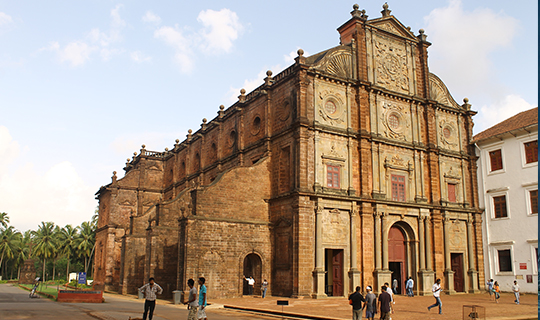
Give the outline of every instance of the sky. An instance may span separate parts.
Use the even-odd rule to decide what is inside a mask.
[[[12,226],[20,230],[35,230],[42,221],[51,221],[61,227],[90,220],[97,205],[94,195],[102,185],[110,183],[113,170],[121,179],[126,160],[144,144],[148,150],[163,151],[165,147],[172,148],[176,139],[184,140],[188,129],[199,130],[202,118],[213,119],[222,104],[228,107],[236,101],[241,87],[249,92],[262,83],[267,69],[276,74],[292,64],[299,48],[308,56],[338,45],[339,35],[336,29],[350,19],[354,1],[226,1],[121,1],[105,0],[83,1],[0,1],[0,212],[7,212]],[[458,104],[466,97],[476,112],[474,132],[479,132],[519,112],[538,106],[538,1],[467,0],[387,1],[392,14],[416,34],[422,28],[432,44],[428,49],[430,70],[443,80]],[[371,19],[380,17],[383,1],[368,0],[358,3]]]

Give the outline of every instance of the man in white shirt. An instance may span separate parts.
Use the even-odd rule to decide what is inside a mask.
[[[253,290],[255,282],[255,281],[252,277],[251,275],[249,278],[245,278],[244,276],[244,279],[248,282],[249,294],[249,295],[253,295]]]
[[[145,298],[145,303],[144,307],[143,320],[146,320],[148,314],[149,320],[152,320],[157,298],[156,294],[162,294],[163,290],[159,285],[155,282],[153,277],[150,277],[148,283],[139,288],[139,291],[142,292]]]
[[[414,297],[413,289],[414,285],[414,281],[410,275],[406,283],[406,288],[407,296],[412,297]]]
[[[197,299],[197,289],[194,285],[194,281],[193,279],[189,279],[187,283],[189,287],[190,288],[188,301],[183,304],[188,304],[188,308],[189,312],[188,316],[188,320],[196,320],[197,318],[198,303],[196,297]]]
[[[438,306],[439,308],[439,314],[442,314],[442,303],[440,299],[440,294],[442,291],[441,284],[440,286],[441,280],[439,279],[437,279],[435,284],[432,286],[432,290],[434,298],[436,299],[436,303],[428,307],[428,311],[432,308]]]
[[[518,284],[516,280],[514,280],[514,285],[512,286],[512,290],[515,296],[515,300],[516,304],[520,304],[519,300],[520,294],[519,289],[520,289]]]

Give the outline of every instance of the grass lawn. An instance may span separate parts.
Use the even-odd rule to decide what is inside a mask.
[[[52,285],[48,286],[48,285],[43,284],[39,286],[38,287],[37,292],[40,293],[42,293],[50,295],[56,299],[58,295],[57,285]],[[25,284],[20,284],[20,286],[29,289],[27,290],[31,290],[33,287],[33,285]]]

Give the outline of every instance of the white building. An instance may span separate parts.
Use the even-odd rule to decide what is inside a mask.
[[[473,139],[478,157],[478,175],[480,207],[485,208],[483,225],[485,274],[486,280],[491,278],[499,282],[501,291],[510,291],[514,280],[517,280],[522,292],[538,292],[538,171],[538,107],[518,114],[476,135]]]

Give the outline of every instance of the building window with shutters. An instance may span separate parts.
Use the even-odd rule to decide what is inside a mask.
[[[537,199],[538,195],[538,191],[537,189],[535,190],[529,190],[528,192],[529,194],[530,206],[529,210],[530,214],[538,214],[538,201]]]
[[[538,162],[538,151],[537,140],[529,142],[525,143],[524,142],[526,164],[537,162]]]
[[[489,152],[490,163],[491,165],[491,172],[503,169],[502,157],[502,153],[501,149],[497,149],[499,150],[496,150]]]
[[[506,195],[501,195],[503,196],[499,196],[493,197],[494,213],[494,217],[497,218],[503,218],[507,217],[507,212]]]
[[[406,200],[406,192],[405,181],[405,177],[400,175],[391,175],[391,188],[392,200],[395,201],[405,202]]]
[[[512,268],[511,251],[510,249],[503,249],[501,250],[497,250],[498,256],[498,262],[499,272],[512,272]]]
[[[332,188],[339,189],[340,187],[340,168],[339,166],[331,165],[327,165],[327,186],[328,188]]]
[[[456,191],[456,184],[450,183],[447,184],[448,197],[448,201],[453,203],[457,202]]]

